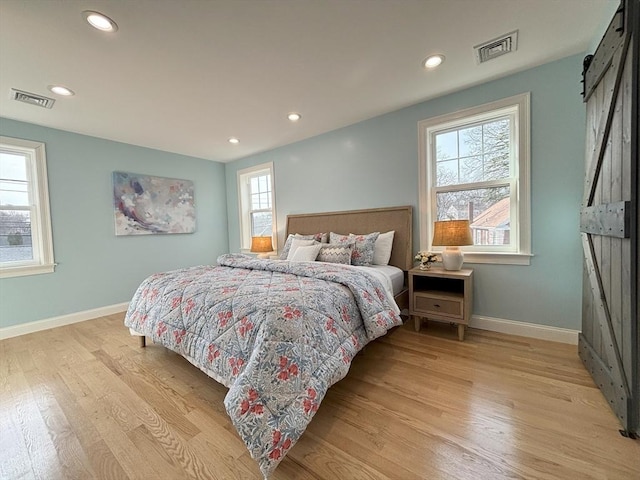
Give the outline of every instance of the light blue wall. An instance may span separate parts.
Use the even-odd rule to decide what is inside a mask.
[[[402,205],[414,205],[414,250],[418,251],[418,121],[525,92],[531,91],[531,138],[532,242],[534,256],[530,266],[472,265],[475,270],[474,314],[484,316],[580,330],[582,273],[579,216],[582,189],[585,134],[585,110],[580,97],[580,77],[583,55],[577,55],[517,74],[410,107],[297,143],[226,164],[227,204],[230,250],[239,251],[238,207],[236,173],[238,169],[270,161],[274,162],[278,230],[281,244],[287,214]]]
[[[588,47],[585,54],[592,54],[594,53],[607,30],[607,29],[620,5],[620,0],[607,0],[606,13],[602,16],[602,20],[599,26],[596,30],[597,34],[593,38]]]
[[[579,213],[582,188],[585,128],[579,81],[583,54],[407,108],[313,138],[224,165],[217,163],[128,145],[0,118],[0,134],[46,142],[55,252],[58,266],[54,274],[0,279],[0,327],[32,321],[128,301],[139,282],[149,273],[214,261],[219,253],[239,250],[239,238],[236,170],[268,161],[274,161],[279,236],[283,236],[286,214],[411,204],[415,207],[414,250],[418,250],[418,178],[417,121],[528,91],[532,102],[532,240],[534,255],[531,266],[476,265],[475,314],[492,317],[579,329],[581,305],[581,246],[579,240]],[[193,235],[114,237],[111,197],[111,173],[117,170],[194,180],[199,230]]]
[[[129,301],[139,283],[150,273],[205,263],[213,263],[218,255],[228,251],[224,166],[219,163],[115,142],[0,118],[0,135],[45,142],[46,148],[55,260],[59,264],[53,274],[0,279],[0,328]],[[197,219],[197,230],[194,234],[115,237],[111,179],[113,171],[126,171],[166,177],[189,179],[194,182]]]

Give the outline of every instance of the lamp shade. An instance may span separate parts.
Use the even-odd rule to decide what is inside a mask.
[[[260,236],[256,237],[252,237],[250,252],[257,252],[261,253],[268,252],[273,252],[272,240],[272,236]]]
[[[469,220],[449,220],[447,221],[438,221],[434,222],[434,231],[432,245],[435,246],[456,246],[473,245],[473,241],[470,226]]]

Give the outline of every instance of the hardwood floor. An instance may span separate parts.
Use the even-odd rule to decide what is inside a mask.
[[[640,442],[621,437],[616,419],[577,357],[577,347],[470,329],[464,342],[458,342],[455,328],[434,322],[417,334],[408,322],[372,344],[356,358],[347,377],[331,388],[310,426],[272,476],[274,480],[305,479],[476,479],[640,479]],[[261,479],[260,472],[236,433],[222,405],[226,390],[179,356],[150,342],[144,350],[123,326],[121,314],[0,341],[0,479],[12,479]]]

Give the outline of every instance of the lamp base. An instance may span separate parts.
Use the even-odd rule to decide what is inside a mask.
[[[460,270],[462,267],[464,259],[463,253],[459,247],[446,247],[442,254],[442,260],[443,266],[445,270],[453,271]]]

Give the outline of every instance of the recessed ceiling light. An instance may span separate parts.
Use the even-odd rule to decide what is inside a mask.
[[[301,114],[294,112],[290,112],[287,117],[290,121],[295,122],[301,119]]]
[[[72,96],[76,94],[73,91],[66,87],[58,85],[50,85],[49,84],[48,89],[54,93],[63,96]]]
[[[434,68],[438,66],[443,62],[445,58],[444,55],[438,54],[434,55],[431,55],[426,58],[423,62],[423,67],[429,69],[430,69]]]
[[[102,31],[109,32],[114,32],[118,30],[117,24],[111,19],[105,15],[101,13],[93,11],[82,11],[83,15],[86,21],[93,27]]]
[[[237,144],[239,143],[239,139],[234,137],[232,137],[228,139],[228,142],[232,144]]]

